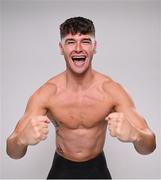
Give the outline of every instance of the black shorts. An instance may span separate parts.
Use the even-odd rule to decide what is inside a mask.
[[[98,156],[93,159],[83,162],[75,162],[64,158],[57,153],[55,153],[55,154],[51,169],[48,175],[47,179],[112,179],[106,163],[106,160],[103,152],[101,152]]]

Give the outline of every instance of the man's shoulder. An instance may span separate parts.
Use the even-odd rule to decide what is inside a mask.
[[[102,87],[103,87],[104,92],[113,99],[113,101],[117,104],[121,104],[119,103],[126,105],[124,104],[133,105],[133,102],[125,87],[124,87],[119,83],[115,81],[112,79],[107,78],[103,83]]]
[[[57,82],[59,82],[63,80],[64,80],[65,74],[65,72],[61,72],[63,73],[60,73],[50,78],[47,82],[48,83],[54,84],[52,83],[57,84]]]
[[[106,81],[107,82],[112,80],[112,78],[104,74],[97,71],[93,70],[95,76],[95,80],[98,81],[102,82]]]
[[[53,78],[51,78],[38,89],[38,91],[43,92],[44,94],[44,92],[48,94],[53,93],[51,94],[55,94],[59,85],[62,84],[63,84],[64,78],[64,73],[61,73],[57,75],[52,77]]]
[[[97,81],[97,83],[98,81],[100,85],[101,83],[101,87],[105,93],[109,96],[115,97],[120,95],[119,94],[124,92],[125,91],[123,86],[118,82],[114,80],[110,77],[106,75],[99,72],[94,72],[96,73]]]
[[[121,86],[118,82],[115,81],[109,76],[96,71],[95,72],[97,79],[101,81],[103,86],[103,89],[107,91],[112,89],[115,88],[117,89],[120,85]]]
[[[48,80],[36,90],[32,96],[33,97],[46,97],[44,98],[51,97],[53,95],[55,95],[57,91],[58,84],[61,83],[62,80],[60,80],[64,78],[62,78],[63,74],[62,72],[61,74],[59,74],[55,76],[54,76]]]
[[[97,71],[97,75],[100,79],[102,83],[102,86],[103,90],[109,94],[110,92],[110,94],[114,94],[119,92],[125,89],[124,88],[119,82],[118,82],[114,80],[110,77],[104,74],[102,74],[98,72]]]
[[[113,91],[118,90],[123,88],[121,84],[117,82],[112,79],[106,79],[103,83],[103,87],[105,91]]]
[[[111,95],[114,94],[112,95],[117,94],[122,92],[120,91],[124,91],[124,87],[119,83],[113,80],[114,79],[110,79],[106,78],[108,79],[103,82],[103,87],[104,91],[111,94]]]

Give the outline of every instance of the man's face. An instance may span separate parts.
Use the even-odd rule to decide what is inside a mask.
[[[66,61],[67,69],[68,69],[77,74],[82,74],[88,70],[91,66],[91,62],[93,57],[93,54],[95,54],[96,44],[95,38],[90,35],[89,34],[85,35],[79,33],[74,35],[70,34],[69,34],[63,38],[59,45],[60,45],[60,49],[62,54],[63,54]]]

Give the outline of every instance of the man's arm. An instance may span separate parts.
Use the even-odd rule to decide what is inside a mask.
[[[154,134],[150,129],[147,124],[143,117],[136,112],[135,106],[132,100],[125,90],[118,84],[114,82],[110,82],[112,83],[105,85],[105,90],[110,94],[113,99],[115,106],[114,108],[116,112],[110,114],[105,118],[108,122],[108,128],[110,132],[110,133],[113,137],[117,137],[120,140],[124,142],[132,142],[137,152],[141,154],[148,154],[152,152],[153,152],[156,147],[155,135]]]
[[[46,117],[47,110],[46,106],[47,106],[48,101],[51,91],[54,91],[55,86],[53,87],[52,85],[52,88],[47,85],[44,85],[44,86],[37,90],[30,98],[27,105],[25,112],[23,116],[17,124],[12,134],[8,137],[7,142],[7,153],[11,158],[18,159],[23,157],[26,153],[28,145],[34,145],[47,138],[48,130],[48,123],[50,122],[47,116]]]

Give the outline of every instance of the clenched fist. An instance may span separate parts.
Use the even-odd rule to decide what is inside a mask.
[[[122,113],[115,112],[110,114],[104,119],[107,120],[107,127],[109,131],[111,136],[113,137],[117,137],[120,141],[129,142],[134,142],[136,139],[138,131],[137,130],[132,124],[126,116]]]
[[[21,132],[20,131],[19,140],[20,140],[22,144],[27,145],[33,145],[37,144],[41,141],[46,139],[48,134],[48,125],[50,122],[50,121],[47,116],[33,116],[28,119],[28,121]]]

